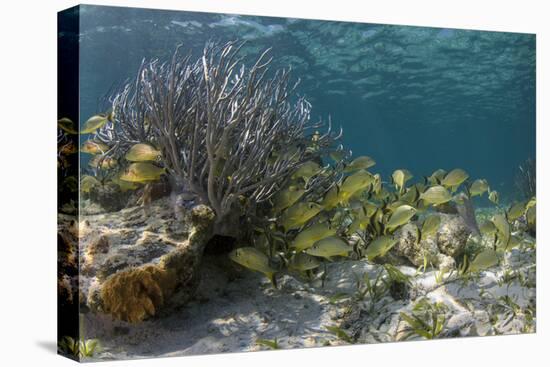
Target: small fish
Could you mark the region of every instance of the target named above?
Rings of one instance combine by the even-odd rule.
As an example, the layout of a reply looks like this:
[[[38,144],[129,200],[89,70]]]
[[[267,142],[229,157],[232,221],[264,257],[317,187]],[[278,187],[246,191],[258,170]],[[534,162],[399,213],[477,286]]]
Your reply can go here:
[[[470,196],[474,197],[475,196],[481,195],[488,191],[489,187],[488,182],[484,179],[477,179],[470,185],[469,190]]]
[[[406,202],[401,200],[397,200],[392,202],[391,202],[385,207],[388,209],[392,212],[393,212],[398,208],[401,206],[405,205],[409,205],[410,204]]]
[[[484,234],[485,236],[489,236],[494,235],[497,231],[497,229],[492,221],[488,220],[485,221],[485,222],[481,224],[480,228],[480,232]]]
[[[428,210],[429,208],[429,204],[422,200],[420,200],[415,203],[416,210],[417,208],[417,213],[422,213]]]
[[[380,236],[374,240],[368,245],[365,253],[369,261],[373,260],[377,257],[385,255],[398,241],[398,240],[390,236]]]
[[[423,239],[427,238],[432,235],[434,235],[438,230],[441,222],[441,218],[438,214],[434,214],[427,217],[426,218],[423,223],[421,231],[421,238]]]
[[[363,169],[367,169],[375,165],[376,163],[371,157],[365,156],[360,156],[345,166],[344,171],[345,173],[349,173],[355,171]]]
[[[380,191],[379,192],[372,195],[372,199],[379,201],[383,201],[387,199],[390,195],[389,191],[382,187]]]
[[[390,230],[405,224],[416,214],[416,209],[409,205],[403,205],[399,207],[392,213],[390,218],[386,225],[386,227]]]
[[[89,193],[93,187],[99,186],[101,185],[100,181],[95,178],[95,177],[87,175],[86,175],[81,178],[80,188],[81,192],[85,193]]]
[[[445,187],[439,185],[437,186],[433,186],[428,189],[418,197],[423,200],[428,204],[439,205],[447,202],[453,199],[451,195]]]
[[[346,230],[348,234],[352,234],[360,230],[365,230],[369,223],[371,218],[376,212],[378,208],[373,204],[367,201],[362,207],[357,209],[353,211],[354,215],[354,219],[351,223]]]
[[[363,201],[367,199],[367,195],[369,194],[370,190],[370,186],[367,186],[367,188],[360,189],[356,191],[350,196],[348,200],[348,204],[352,207],[354,206],[356,207],[360,206]]]
[[[252,240],[255,248],[259,250],[264,253],[270,253],[270,241],[265,233],[265,229],[257,227],[256,230],[261,232],[260,233],[254,236]]]
[[[296,185],[291,185],[286,188],[280,191],[275,195],[273,200],[274,204],[273,211],[277,213],[291,206],[301,198],[305,192],[305,190]]]
[[[157,166],[147,162],[136,162],[129,165],[122,175],[120,175],[120,179],[124,181],[133,182],[146,182],[158,180],[166,171],[165,167],[164,169]]]
[[[496,252],[492,249],[487,249],[479,253],[470,264],[468,268],[468,272],[476,272],[488,269],[498,264],[498,256]]]
[[[80,149],[82,153],[95,154],[103,154],[109,150],[109,146],[101,142],[92,140],[86,140],[82,145]]]
[[[374,180],[372,184],[372,190],[375,194],[379,194],[381,192],[382,188],[382,182],[380,174],[376,174],[373,176]]]
[[[72,140],[63,145],[59,148],[59,154],[64,155],[68,155],[77,153],[78,151],[77,147],[73,141]]]
[[[516,220],[522,216],[524,214],[525,210],[525,203],[521,202],[520,202],[513,204],[510,208],[507,213],[507,217],[510,222],[512,222]]]
[[[64,117],[58,120],[58,127],[62,129],[64,131],[70,134],[78,134],[78,131],[76,130],[74,122],[70,119],[66,117]]]
[[[262,273],[268,277],[272,284],[275,284],[274,274],[277,272],[269,264],[269,258],[263,253],[253,247],[242,247],[234,250],[230,252],[229,257],[231,260],[249,269]]]
[[[418,199],[419,198],[419,194],[418,189],[415,187],[417,186],[413,186],[409,188],[405,192],[399,199],[410,204],[414,204]]]
[[[497,191],[490,191],[489,196],[489,200],[495,204],[497,204],[498,206],[499,200],[499,195]]]
[[[459,168],[458,168],[451,171],[446,175],[445,176],[441,182],[441,186],[442,185],[446,187],[457,187],[469,178],[469,175],[463,170]]]
[[[289,268],[303,272],[309,270],[315,269],[321,265],[321,262],[315,257],[302,252],[293,256],[289,263]]]
[[[161,152],[151,145],[142,143],[139,143],[132,146],[125,155],[125,159],[132,162],[140,162],[155,161],[161,156]]]
[[[328,191],[323,199],[321,203],[325,210],[330,210],[337,206],[340,202],[339,197],[339,193],[340,189],[339,189],[338,185],[333,185]]]
[[[515,235],[511,235],[510,239],[507,245],[504,249],[505,251],[509,251],[520,246],[522,242],[521,238]]]
[[[438,169],[432,173],[432,175],[427,178],[427,182],[431,185],[441,185],[441,182],[446,175],[448,173],[444,170],[442,169]]]
[[[312,218],[316,216],[322,209],[321,205],[311,202],[300,202],[286,209],[283,213],[280,220],[281,225],[287,230],[299,228]]]
[[[348,227],[346,231],[350,235],[357,232],[359,230],[365,230],[370,221],[370,217],[369,217],[365,215],[358,215],[352,222]]]
[[[340,238],[335,236],[331,236],[323,239],[317,242],[311,247],[304,251],[307,254],[328,259],[334,256],[347,256],[353,249],[350,245]]]
[[[413,176],[408,170],[402,169],[398,169],[393,172],[392,177],[393,182],[400,191],[403,189],[407,181],[413,177]]]
[[[82,134],[87,134],[95,132],[97,130],[105,125],[108,121],[108,116],[104,114],[99,114],[91,117],[84,123],[80,132]]]
[[[368,172],[364,170],[360,170],[345,178],[340,188],[339,197],[340,202],[347,202],[351,196],[361,189],[366,189],[374,180],[374,176]]]
[[[383,224],[385,221],[384,217],[384,213],[382,209],[378,209],[375,213],[371,218],[371,224],[373,225],[374,231],[375,233],[380,234],[383,232]]]
[[[426,184],[419,182],[414,185],[416,188],[419,194],[420,194],[426,191],[428,187]]]
[[[120,176],[116,175],[111,181],[120,187],[121,192],[132,191],[130,190],[135,190],[139,187],[138,183],[125,181],[120,179]]]
[[[375,204],[371,202],[368,201],[363,204],[363,208],[364,212],[367,217],[372,217],[377,210],[378,210],[378,206]]]
[[[296,171],[292,174],[291,178],[294,180],[301,178],[307,183],[311,177],[312,177],[318,173],[321,169],[320,165],[318,163],[311,161],[307,161],[298,167]]]
[[[327,237],[334,236],[336,233],[336,229],[331,227],[328,223],[318,223],[313,225],[302,231],[298,234],[294,240],[289,246],[297,251],[302,251],[310,247],[315,243],[320,240]]]
[[[112,157],[106,157],[102,155],[95,155],[88,163],[90,167],[95,168],[104,169],[104,170],[116,168],[118,165],[118,163],[116,159]]]
[[[505,216],[501,214],[498,214],[493,216],[492,220],[497,230],[497,235],[500,245],[505,247],[508,243],[511,234],[510,223],[506,220]]]

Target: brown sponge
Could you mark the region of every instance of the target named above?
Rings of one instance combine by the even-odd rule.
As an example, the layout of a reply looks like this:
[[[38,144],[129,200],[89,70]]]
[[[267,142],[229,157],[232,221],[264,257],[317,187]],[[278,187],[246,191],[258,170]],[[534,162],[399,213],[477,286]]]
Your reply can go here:
[[[116,318],[133,323],[139,322],[151,316],[155,315],[172,293],[176,285],[176,277],[174,272],[165,270],[156,265],[144,265],[146,266],[137,267],[118,272],[105,281],[101,289],[101,298],[104,311],[110,313]]]

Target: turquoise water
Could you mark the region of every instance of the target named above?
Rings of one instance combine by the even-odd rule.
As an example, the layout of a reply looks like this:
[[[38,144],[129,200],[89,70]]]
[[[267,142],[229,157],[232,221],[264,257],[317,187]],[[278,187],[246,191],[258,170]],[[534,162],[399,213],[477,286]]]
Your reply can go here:
[[[104,107],[104,97],[114,88],[133,76],[143,58],[168,58],[178,44],[182,43],[187,51],[198,57],[206,41],[248,40],[243,50],[250,61],[266,48],[272,48],[273,68],[292,67],[294,77],[301,80],[297,93],[306,96],[313,105],[312,118],[325,120],[330,116],[334,125],[343,127],[344,133],[343,143],[355,155],[371,155],[378,163],[374,169],[388,179],[392,171],[399,168],[407,168],[417,177],[429,175],[437,168],[452,169],[458,166],[468,171],[471,177],[488,179],[492,189],[498,190],[502,198],[512,200],[517,194],[513,181],[519,164],[535,155],[535,35],[529,34],[355,23],[122,8],[82,6],[80,24],[81,123]]]

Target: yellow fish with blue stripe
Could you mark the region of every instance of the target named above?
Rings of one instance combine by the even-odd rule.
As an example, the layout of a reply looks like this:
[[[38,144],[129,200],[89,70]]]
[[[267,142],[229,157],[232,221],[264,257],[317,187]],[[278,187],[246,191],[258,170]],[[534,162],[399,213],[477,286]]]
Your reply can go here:
[[[253,247],[242,247],[234,250],[230,252],[229,257],[231,260],[247,268],[261,273],[268,277],[272,284],[276,285],[274,276],[277,271],[271,267],[269,263],[269,258],[265,254]]]

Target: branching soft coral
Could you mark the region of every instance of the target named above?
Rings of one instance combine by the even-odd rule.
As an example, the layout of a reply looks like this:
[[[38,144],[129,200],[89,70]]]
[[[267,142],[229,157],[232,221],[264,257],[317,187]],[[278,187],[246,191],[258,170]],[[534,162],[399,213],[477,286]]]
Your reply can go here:
[[[267,57],[268,50],[261,54],[252,67],[246,68],[240,55],[241,44],[230,42],[223,45],[207,44],[201,58],[193,62],[190,56],[181,57],[179,46],[170,62],[162,63],[157,60],[143,62],[134,82],[129,83],[112,97],[114,121],[98,131],[96,138],[110,146],[109,155],[122,157],[133,144],[147,142],[162,149],[163,163],[177,182],[193,193],[204,203],[212,207],[216,214],[216,232],[235,231],[235,217],[241,214],[253,215],[258,205],[265,202],[281,189],[300,165],[309,160],[318,160],[332,148],[341,135],[331,132],[330,125],[323,134],[316,131],[324,126],[310,122],[310,104],[303,98],[295,96],[296,84],[289,83],[289,70],[270,71],[269,66],[272,60]],[[321,184],[316,180],[311,184]]]

